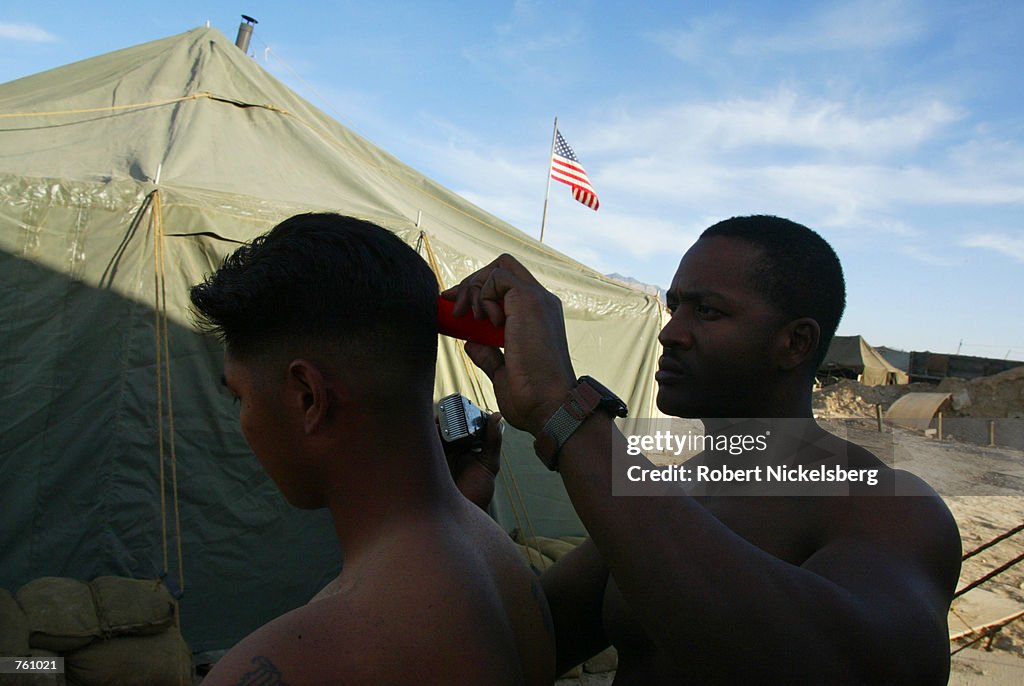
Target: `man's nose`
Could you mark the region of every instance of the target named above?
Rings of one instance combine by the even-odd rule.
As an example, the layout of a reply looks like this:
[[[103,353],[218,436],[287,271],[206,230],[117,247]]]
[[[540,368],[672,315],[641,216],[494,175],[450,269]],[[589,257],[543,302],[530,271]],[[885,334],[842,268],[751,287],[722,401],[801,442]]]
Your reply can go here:
[[[662,329],[658,336],[659,343],[665,348],[676,348],[689,349],[693,347],[693,339],[692,330],[682,308],[678,308],[671,316],[668,322]]]

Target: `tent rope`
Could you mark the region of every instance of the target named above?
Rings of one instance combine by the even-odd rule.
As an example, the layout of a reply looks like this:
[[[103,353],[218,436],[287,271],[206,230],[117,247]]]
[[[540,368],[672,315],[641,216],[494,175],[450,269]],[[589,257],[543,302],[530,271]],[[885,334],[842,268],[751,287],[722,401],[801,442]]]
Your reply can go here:
[[[208,99],[233,105],[243,108],[259,108],[298,118],[289,111],[271,104],[250,103],[223,96],[207,91],[198,91],[188,95],[173,98],[121,105],[53,111],[0,113],[0,119],[48,116],[59,116],[79,114],[88,114],[146,109],[195,100]]]
[[[972,582],[956,592],[953,597],[956,598],[992,579],[1024,560],[1024,552],[1016,557],[991,571],[991,572]],[[1024,530],[1024,523],[1015,527],[981,545],[969,552],[963,555],[962,560],[966,560],[984,551]]]
[[[979,586],[989,581],[1010,568],[1024,560],[1024,553],[1021,554],[959,590],[953,596],[954,599]]]
[[[515,474],[509,471],[509,479],[511,482],[520,506],[523,511],[525,520],[529,534],[537,548],[539,554],[539,539],[529,513]],[[542,563],[541,568],[542,572],[547,566],[546,562],[543,562],[543,554],[541,558]]]
[[[522,523],[519,516],[519,510],[515,507],[510,487],[505,475],[505,470],[499,470],[499,476],[506,498],[509,503],[513,503],[512,513],[516,529],[522,532]],[[504,459],[504,447],[501,450],[501,459],[507,463]],[[527,546],[527,555],[530,556],[529,546]]]
[[[952,656],[982,640],[988,638],[989,642],[985,649],[991,650],[991,644],[995,637],[1002,629],[1024,617],[1024,610],[995,625],[981,628],[976,630],[972,630],[957,638],[964,638],[977,631],[978,636],[954,650],[949,654]]]
[[[154,286],[154,308],[155,352],[156,420],[159,470],[160,514],[163,561],[163,575],[167,575],[169,563],[168,552],[164,441],[163,436],[163,383],[162,364],[163,346],[161,345],[163,322],[161,315],[159,298],[161,275],[160,246],[161,240],[158,235],[157,223],[152,213],[149,221],[153,232]],[[148,196],[152,198],[156,190]]]
[[[166,294],[166,273],[161,193],[155,189],[152,193],[152,211],[151,218],[154,238],[155,304],[157,419],[160,471],[161,526],[164,565],[163,572],[165,577],[169,570],[168,533],[165,474],[167,460],[164,449],[164,406],[166,398],[166,413],[170,466],[172,501],[174,516],[174,530],[178,571],[178,592],[182,593],[185,589],[177,473],[169,344],[169,321]]]
[[[211,98],[218,99],[210,92],[197,92],[189,95],[174,98],[122,105],[114,105],[102,107],[73,109],[69,110],[30,112],[0,113],[0,119],[43,116],[54,116],[135,110],[162,106],[175,103],[203,98]]]
[[[972,550],[962,556],[962,562],[993,546],[998,543],[1024,530],[1024,523],[1019,525],[996,537]]]

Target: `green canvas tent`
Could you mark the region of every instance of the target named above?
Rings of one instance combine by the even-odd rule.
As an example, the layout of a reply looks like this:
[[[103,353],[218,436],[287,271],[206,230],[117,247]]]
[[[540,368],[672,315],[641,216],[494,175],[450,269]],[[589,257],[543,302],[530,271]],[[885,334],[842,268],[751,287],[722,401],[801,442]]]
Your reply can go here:
[[[238,430],[236,410],[219,389],[221,355],[218,344],[195,333],[187,309],[187,288],[213,269],[228,252],[292,214],[315,210],[336,211],[375,221],[417,247],[448,286],[504,251],[517,255],[563,300],[572,355],[578,371],[595,375],[625,398],[637,416],[654,414],[654,374],[663,308],[655,298],[622,286],[548,248],[413,170],[328,117],[275,80],[216,30],[198,29],[0,85],[0,503],[0,586],[12,590],[40,575],[165,577],[171,588],[182,587],[182,629],[194,652],[221,650],[273,617],[308,600],[341,566],[327,513],[300,512],[287,505],[256,464]],[[581,533],[558,477],[547,473],[533,456],[529,436],[506,432],[506,467],[495,517],[509,529],[519,525],[541,535]],[[441,340],[436,396],[460,390],[482,406],[495,408],[488,381],[466,360],[459,344]]]
[[[824,359],[818,370],[818,378],[849,378],[858,380],[863,384],[872,386],[892,384],[908,384],[908,375],[891,364],[861,336],[856,336],[834,336]]]

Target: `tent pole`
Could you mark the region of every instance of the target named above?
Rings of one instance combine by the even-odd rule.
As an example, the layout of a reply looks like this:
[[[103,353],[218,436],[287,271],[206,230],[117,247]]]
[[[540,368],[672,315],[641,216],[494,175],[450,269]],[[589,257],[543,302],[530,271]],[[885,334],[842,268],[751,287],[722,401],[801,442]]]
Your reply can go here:
[[[551,173],[554,152],[557,133],[557,115],[554,119],[554,126],[550,153],[548,158],[549,166],[547,177],[545,197],[543,210],[542,223],[539,242],[543,241],[548,205],[548,201],[550,189]]]

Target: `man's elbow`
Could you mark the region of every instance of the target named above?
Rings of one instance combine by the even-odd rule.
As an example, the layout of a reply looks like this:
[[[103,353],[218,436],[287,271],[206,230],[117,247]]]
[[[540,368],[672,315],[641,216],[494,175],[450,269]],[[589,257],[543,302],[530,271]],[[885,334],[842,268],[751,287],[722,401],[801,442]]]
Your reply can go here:
[[[892,683],[930,685],[947,683],[950,671],[950,659],[948,633],[943,625],[941,629],[936,627],[880,642],[875,642],[872,648],[866,651],[853,669],[859,683],[869,684]]]

